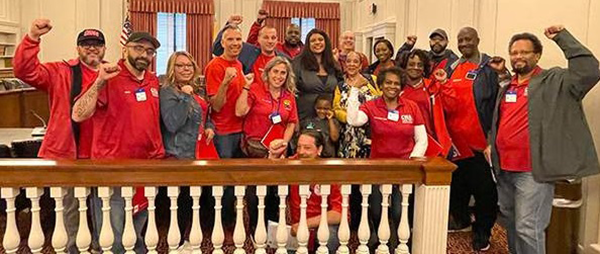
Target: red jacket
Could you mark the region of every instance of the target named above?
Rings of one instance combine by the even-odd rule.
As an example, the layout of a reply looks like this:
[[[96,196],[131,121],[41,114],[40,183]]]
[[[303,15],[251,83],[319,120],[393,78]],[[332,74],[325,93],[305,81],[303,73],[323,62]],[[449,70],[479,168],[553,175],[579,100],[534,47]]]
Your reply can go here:
[[[15,76],[30,85],[36,88],[47,92],[49,97],[50,109],[50,116],[45,137],[42,143],[38,156],[43,158],[56,159],[77,159],[77,148],[71,126],[71,112],[70,97],[72,82],[71,67],[79,64],[79,59],[73,59],[69,61],[55,62],[41,64],[38,58],[38,54],[40,50],[40,42],[33,40],[26,35],[17,48],[13,60],[13,69]],[[87,120],[80,124],[80,135],[79,158],[89,158],[91,145],[92,130],[91,121]],[[85,75],[90,71],[82,65],[82,86],[89,84],[94,83],[89,78],[95,78],[94,75]],[[82,87],[82,91],[86,88]]]

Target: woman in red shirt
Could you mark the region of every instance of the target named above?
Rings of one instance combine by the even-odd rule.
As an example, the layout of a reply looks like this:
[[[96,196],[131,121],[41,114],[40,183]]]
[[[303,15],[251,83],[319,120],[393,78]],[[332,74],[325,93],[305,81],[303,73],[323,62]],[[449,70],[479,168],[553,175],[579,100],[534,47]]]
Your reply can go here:
[[[236,103],[236,116],[241,117],[245,117],[244,121],[243,130],[244,136],[242,144],[242,148],[248,157],[255,158],[266,158],[268,155],[268,149],[270,142],[276,139],[282,139],[288,143],[292,137],[298,121],[298,116],[295,98],[295,78],[291,65],[288,60],[282,57],[275,57],[266,64],[262,77],[255,77],[262,79],[263,82],[254,82],[254,78],[247,78],[246,84],[243,89]]]

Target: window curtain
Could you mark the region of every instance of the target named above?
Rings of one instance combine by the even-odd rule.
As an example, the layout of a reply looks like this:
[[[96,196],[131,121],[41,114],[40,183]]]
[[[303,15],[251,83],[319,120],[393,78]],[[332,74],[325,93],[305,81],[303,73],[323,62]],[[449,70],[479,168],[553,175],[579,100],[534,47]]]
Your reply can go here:
[[[135,31],[147,31],[156,37],[156,26],[157,12],[182,13],[186,13],[187,30],[186,37],[187,51],[193,55],[202,72],[204,67],[211,57],[211,51],[213,28],[214,4],[214,0],[129,0],[129,13],[132,25]]]
[[[280,35],[285,35],[285,29],[293,17],[306,18],[315,18],[315,24],[316,28],[323,29],[330,37],[333,48],[337,45],[340,32],[340,7],[339,3],[316,3],[298,2],[276,1],[264,0],[262,8],[269,12],[269,17],[267,20],[267,24],[273,24]],[[287,22],[284,26],[279,22]]]

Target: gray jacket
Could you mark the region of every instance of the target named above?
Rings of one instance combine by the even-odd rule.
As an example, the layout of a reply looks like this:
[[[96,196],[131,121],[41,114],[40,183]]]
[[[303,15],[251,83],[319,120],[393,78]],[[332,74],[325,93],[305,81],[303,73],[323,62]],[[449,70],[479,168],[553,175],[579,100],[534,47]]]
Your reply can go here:
[[[203,112],[200,106],[192,96],[177,90],[169,85],[162,85],[160,91],[161,130],[166,153],[174,156],[179,159],[195,159],[195,152],[199,129],[202,124],[203,116],[206,112]],[[214,129],[214,126],[208,118],[205,129]]]
[[[558,34],[553,39],[564,53],[568,61],[568,69],[556,67],[544,71],[530,80],[528,94],[528,112],[532,165],[532,172],[535,180],[539,182],[549,182],[558,180],[571,179],[597,174],[600,168],[592,137],[583,110],[581,101],[600,79],[599,62],[588,49],[575,39],[566,29]],[[498,118],[500,101],[504,96],[507,86],[500,90],[494,113],[491,136],[492,144],[492,161],[495,169],[500,169],[499,157],[495,146],[498,127]]]

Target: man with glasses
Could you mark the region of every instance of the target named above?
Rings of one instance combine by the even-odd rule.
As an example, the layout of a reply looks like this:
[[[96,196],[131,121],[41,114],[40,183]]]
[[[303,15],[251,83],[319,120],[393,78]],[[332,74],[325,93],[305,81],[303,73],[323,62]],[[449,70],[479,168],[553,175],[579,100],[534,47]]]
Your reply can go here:
[[[38,156],[42,158],[53,159],[66,159],[89,158],[90,154],[92,131],[91,121],[83,121],[77,124],[71,120],[71,106],[76,95],[96,78],[97,72],[105,54],[105,38],[101,31],[94,29],[86,29],[80,32],[77,38],[77,48],[78,58],[67,61],[61,61],[45,63],[40,63],[38,56],[40,49],[41,37],[49,32],[53,28],[49,19],[36,19],[32,23],[29,31],[17,48],[13,61],[13,70],[16,77],[36,88],[47,92],[49,96],[50,108],[50,118],[45,136],[40,149]],[[68,236],[67,251],[71,253],[77,253],[75,242],[79,219],[78,204],[74,197],[73,188],[67,188],[67,194],[64,200],[64,219]]]
[[[130,36],[123,50],[123,58],[116,64],[102,64],[97,78],[89,88],[75,103],[72,114],[73,121],[80,122],[93,118],[93,138],[91,152],[91,159],[157,159],[165,156],[160,128],[159,93],[159,81],[153,73],[147,70],[156,54],[156,49],[161,46],[157,39],[146,32],[134,32]],[[120,188],[115,188],[110,202],[111,210],[111,219],[115,240],[112,251],[116,253],[124,253],[122,241],[124,222],[124,201],[120,194]],[[147,211],[143,210],[134,216],[134,225],[137,236],[136,253],[144,252],[145,248],[141,232],[143,227],[147,220]]]

